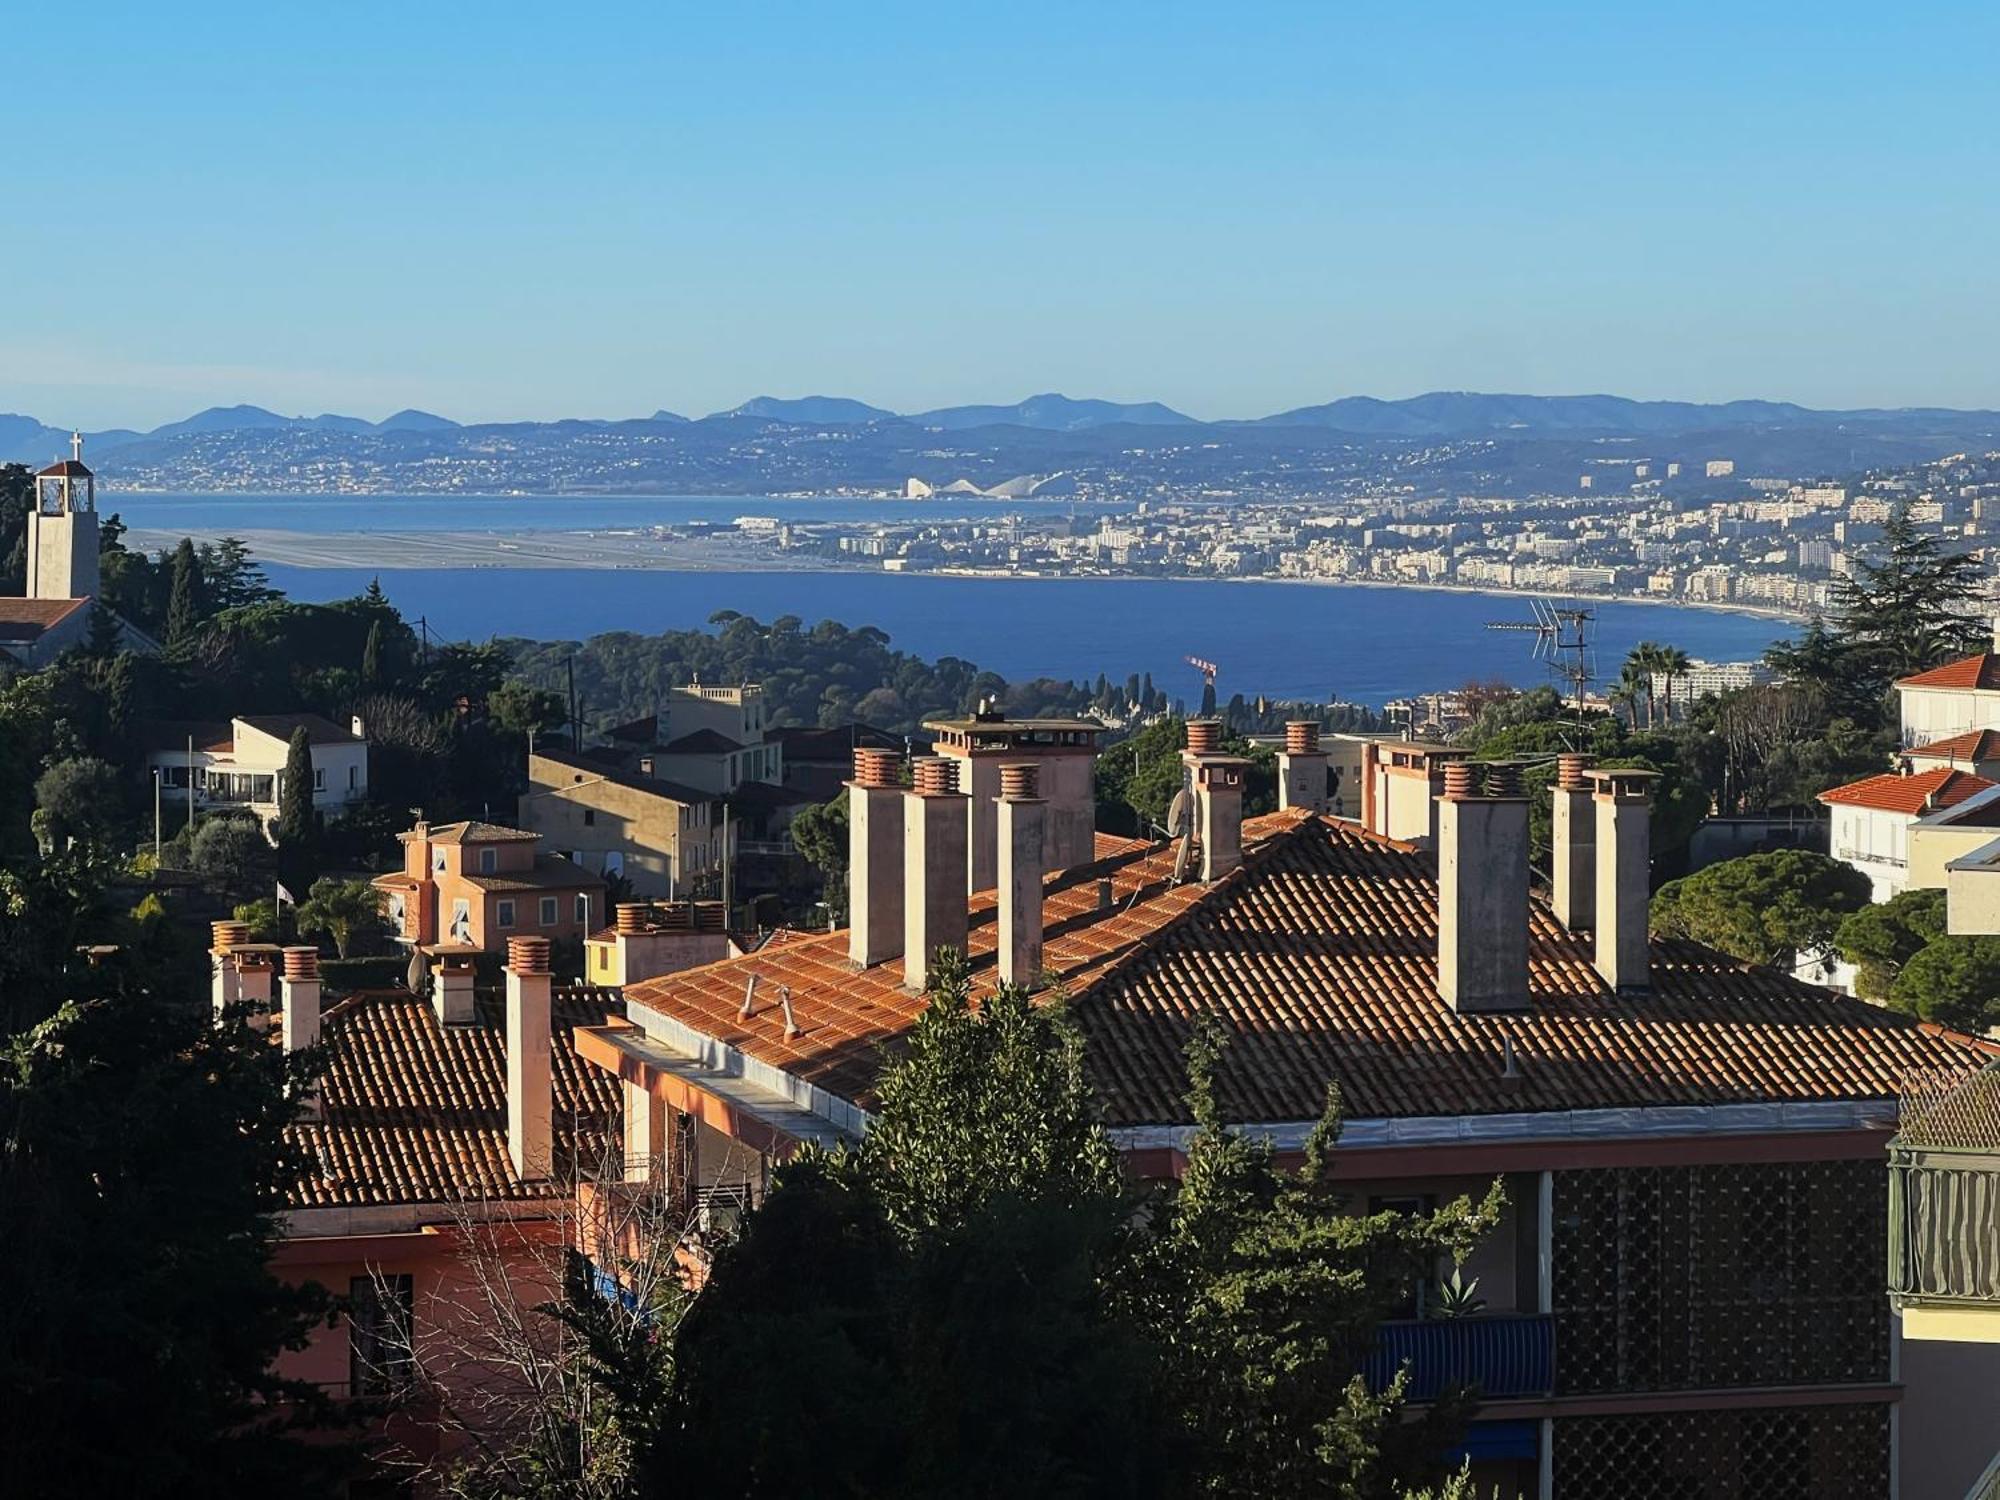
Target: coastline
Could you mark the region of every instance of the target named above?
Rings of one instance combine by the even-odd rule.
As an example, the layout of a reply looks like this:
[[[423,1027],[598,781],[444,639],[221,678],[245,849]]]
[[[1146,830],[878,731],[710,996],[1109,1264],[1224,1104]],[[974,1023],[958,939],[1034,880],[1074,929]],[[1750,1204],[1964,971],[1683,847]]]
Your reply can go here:
[[[1204,577],[1128,573],[1012,572],[968,567],[899,572],[842,563],[820,556],[788,556],[764,546],[741,546],[715,540],[665,542],[621,532],[426,532],[318,533],[273,529],[235,529],[259,562],[305,569],[449,570],[472,573],[497,570],[597,571],[684,573],[850,574],[882,579],[947,578],[993,581],[1243,583],[1461,594],[1516,601],[1550,597],[1547,591],[1437,582],[1408,582],[1376,578]],[[1595,605],[1634,605],[1711,611],[1801,626],[1808,616],[1771,605],[1632,595],[1577,594],[1560,596]],[[145,552],[173,546],[181,533],[135,526],[127,534],[127,544]]]

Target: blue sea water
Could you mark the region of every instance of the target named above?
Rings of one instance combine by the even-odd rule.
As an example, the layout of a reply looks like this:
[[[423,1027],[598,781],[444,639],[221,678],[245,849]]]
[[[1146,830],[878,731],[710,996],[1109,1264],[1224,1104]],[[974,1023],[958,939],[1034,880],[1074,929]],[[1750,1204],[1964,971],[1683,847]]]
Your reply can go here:
[[[872,573],[502,569],[384,569],[380,581],[402,612],[448,638],[580,639],[607,631],[653,632],[703,626],[717,610],[733,609],[766,621],[786,615],[882,628],[897,646],[924,656],[957,655],[1015,680],[1037,676],[1083,679],[1150,672],[1168,692],[1193,699],[1201,686],[1188,655],[1218,664],[1220,693],[1378,704],[1406,694],[1498,679],[1526,687],[1549,679],[1524,633],[1488,630],[1488,622],[1528,620],[1527,598],[1404,588],[1242,582],[1105,579],[989,579]],[[904,502],[752,497],[407,497],[106,495],[99,504],[132,524],[204,534],[265,528],[326,534],[432,530],[580,530],[766,515],[802,520],[902,519],[1059,508],[1064,502]],[[1613,676],[1632,644],[1656,639],[1710,660],[1749,659],[1789,631],[1784,622],[1741,614],[1649,603],[1597,601],[1595,658],[1600,675]],[[378,574],[372,569],[266,567],[273,582],[295,598],[317,601],[354,595]]]
[[[493,635],[572,640],[612,630],[649,633],[704,625],[717,610],[733,609],[767,622],[783,615],[879,627],[901,648],[929,657],[956,655],[1015,680],[1038,676],[1083,679],[1149,671],[1171,694],[1195,698],[1201,682],[1184,658],[1197,655],[1219,665],[1219,692],[1314,700],[1333,697],[1375,705],[1409,693],[1496,679],[1526,686],[1547,680],[1547,668],[1531,658],[1527,634],[1487,630],[1488,621],[1526,621],[1526,599],[1427,590],[1247,582],[1116,579],[993,579],[836,572],[767,573],[480,569],[384,571],[378,577],[399,609],[449,637],[483,639]],[[1611,676],[1634,643],[1652,638],[1714,661],[1755,657],[1784,630],[1779,622],[1744,615],[1640,603],[1598,603],[1596,660]],[[293,597],[317,601],[357,594],[377,574],[370,570],[271,567],[271,580]]]

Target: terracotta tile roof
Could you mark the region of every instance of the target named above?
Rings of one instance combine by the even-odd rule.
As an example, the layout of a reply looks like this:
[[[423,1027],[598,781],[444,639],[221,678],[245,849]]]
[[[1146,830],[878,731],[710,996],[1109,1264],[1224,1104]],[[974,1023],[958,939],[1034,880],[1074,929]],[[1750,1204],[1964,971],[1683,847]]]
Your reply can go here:
[[[242,716],[241,721],[257,731],[287,742],[298,728],[305,728],[311,744],[344,743],[349,744],[362,743],[361,739],[350,731],[317,714],[308,713],[273,715]]]
[[[603,879],[558,856],[538,855],[535,867],[530,870],[504,871],[486,874],[465,874],[460,877],[464,883],[488,892],[551,890],[595,890],[604,888]]]
[[[1950,807],[1997,784],[1980,775],[1947,767],[1909,774],[1883,773],[1822,792],[1818,800],[1829,805],[1857,806],[1883,811],[1915,815]]]
[[[293,1207],[306,1208],[446,1203],[465,1198],[520,1200],[552,1196],[548,1183],[523,1184],[508,1157],[504,1007],[497,997],[480,996],[474,1025],[444,1027],[427,1001],[398,990],[358,994],[329,1009],[323,1023],[328,1065],[321,1084],[322,1119],[294,1124],[292,1137],[318,1158],[321,1175],[298,1186]],[[618,1081],[576,1056],[572,1032],[623,1012],[612,990],[580,988],[556,990],[554,1001],[554,1132],[559,1154],[571,1141],[594,1159],[618,1110]]]
[[[682,735],[659,747],[661,754],[717,754],[733,752],[745,747],[740,742],[711,728],[704,727]]]
[[[459,844],[485,842],[526,842],[539,840],[540,834],[474,820],[470,820],[430,828],[427,837],[432,844]],[[408,839],[414,835],[404,834],[398,838]]]
[[[1340,821],[1293,811],[1247,822],[1245,866],[1214,885],[1172,884],[1169,848],[1127,841],[1121,852],[1051,877],[1045,899],[1045,961],[1072,998],[1110,1124],[1186,1124],[1184,1049],[1196,1017],[1214,1010],[1235,1036],[1216,1080],[1226,1116],[1241,1122],[1302,1121],[1319,1114],[1329,1082],[1338,1082],[1351,1118],[1752,1102],[1892,1098],[1907,1068],[1962,1059],[1962,1047],[1903,1017],[1688,944],[1657,942],[1651,995],[1609,994],[1590,964],[1590,946],[1534,907],[1530,1011],[1460,1017],[1437,997],[1435,859]],[[924,1003],[902,991],[900,961],[857,973],[848,962],[844,931],[629,986],[627,996],[839,1094],[866,1104],[886,1045],[893,1045]],[[995,909],[990,892],[972,901],[969,945],[976,992],[994,983]],[[775,991],[788,985],[801,1034],[788,1042]],[[738,1019],[747,977],[760,975],[756,1013]],[[1500,1079],[1510,1040],[1522,1075],[1517,1085]]]
[[[69,599],[65,600],[14,598],[0,598],[0,640],[18,642],[33,641],[80,609],[87,607],[91,601],[87,599]]]
[[[1904,752],[1906,758],[1914,760],[1935,760],[1977,762],[2000,760],[2000,732],[1993,729],[1978,729],[1943,739],[1932,741]]]
[[[1938,666],[1899,680],[1895,685],[1899,688],[1914,687],[1918,688],[2000,690],[2000,653],[1981,652],[1972,656]]]

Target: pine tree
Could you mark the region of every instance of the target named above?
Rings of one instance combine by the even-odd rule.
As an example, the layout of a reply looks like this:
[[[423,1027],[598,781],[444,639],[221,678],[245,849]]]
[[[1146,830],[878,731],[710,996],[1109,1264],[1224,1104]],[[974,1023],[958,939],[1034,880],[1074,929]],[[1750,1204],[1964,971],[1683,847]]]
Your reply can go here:
[[[1971,554],[1945,551],[1942,537],[1918,529],[1907,500],[1899,502],[1887,523],[1875,557],[1858,561],[1851,576],[1834,579],[1832,600],[1835,637],[1846,650],[1849,667],[1885,692],[1891,682],[1984,647],[1987,627],[1978,612],[1983,580],[1981,564]]]
[[[102,659],[107,659],[116,655],[121,647],[122,633],[117,615],[101,602],[92,601],[89,628],[84,648],[88,655]]]
[[[199,562],[191,539],[183,538],[169,561],[170,589],[167,616],[167,645],[178,649],[189,644],[202,618]]]

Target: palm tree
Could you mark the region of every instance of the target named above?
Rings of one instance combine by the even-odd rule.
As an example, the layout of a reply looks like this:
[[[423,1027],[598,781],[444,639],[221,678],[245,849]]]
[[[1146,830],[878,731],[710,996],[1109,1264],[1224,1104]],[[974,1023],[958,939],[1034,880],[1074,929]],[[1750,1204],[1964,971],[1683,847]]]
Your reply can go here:
[[[1614,710],[1624,709],[1630,727],[1635,733],[1638,727],[1638,706],[1641,699],[1650,696],[1650,676],[1629,659],[1622,668],[1620,676],[1609,692],[1608,699]]]
[[[1620,681],[1624,682],[1628,676],[1634,680],[1646,703],[1646,724],[1649,729],[1654,725],[1656,714],[1656,700],[1654,688],[1654,676],[1665,648],[1654,642],[1642,641],[1633,647],[1626,660]]]
[[[1673,687],[1676,679],[1686,675],[1692,667],[1691,659],[1684,650],[1673,646],[1661,646],[1655,669],[1665,681],[1665,707],[1667,722],[1671,724],[1673,717]]]

